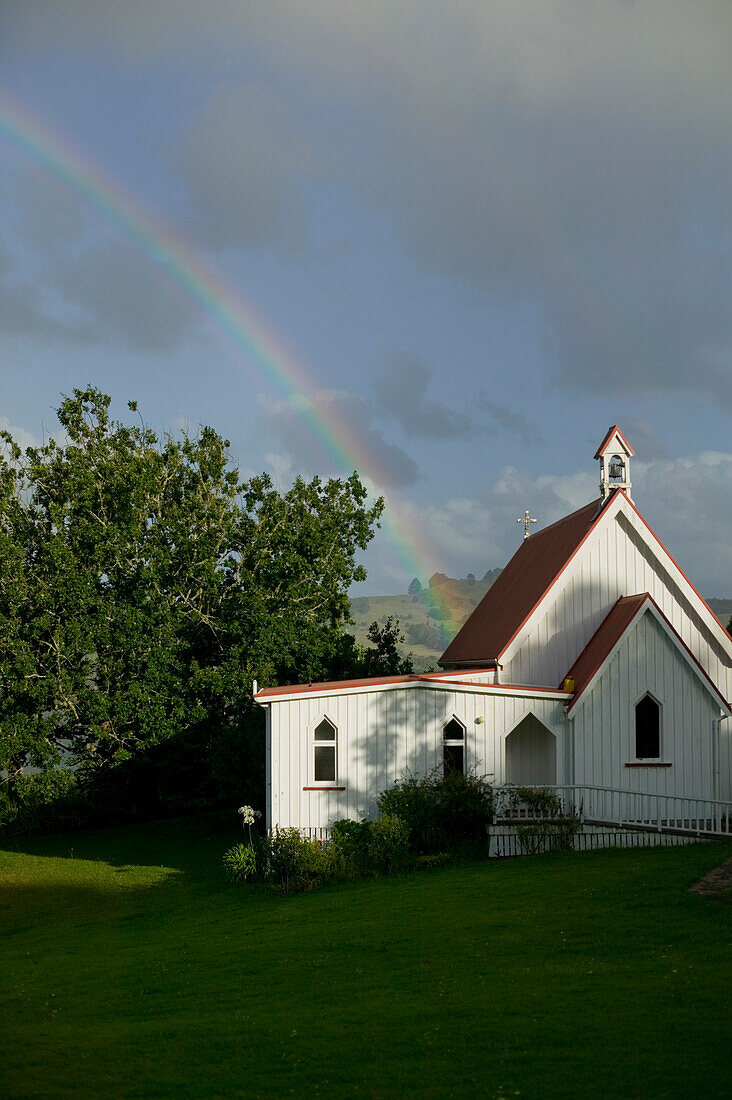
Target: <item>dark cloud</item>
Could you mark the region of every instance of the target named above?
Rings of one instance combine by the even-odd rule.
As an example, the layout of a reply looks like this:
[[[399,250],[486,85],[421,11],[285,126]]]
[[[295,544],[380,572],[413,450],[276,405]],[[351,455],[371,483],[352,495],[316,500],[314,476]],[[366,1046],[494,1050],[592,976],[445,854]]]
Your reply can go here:
[[[84,0],[70,6],[49,0],[12,1],[3,8],[8,48],[107,49],[126,61],[174,55],[185,64],[193,47],[224,59],[227,79],[236,47],[243,43],[244,64],[265,75],[269,84],[222,87],[190,126],[175,155],[201,239],[216,246],[299,248],[307,236],[302,192],[320,171],[314,147],[327,148],[327,179],[385,218],[414,262],[500,303],[528,305],[540,319],[555,379],[569,389],[601,394],[656,394],[674,390],[732,408],[732,312],[728,307],[732,218],[732,69],[729,64],[732,6],[728,1],[647,0],[643,3],[555,0],[399,4],[398,0],[322,0],[318,4],[175,0],[135,0],[113,5]]]
[[[74,195],[47,179],[34,174],[24,173],[16,182],[16,201],[18,208],[18,231],[26,243],[43,253],[54,255],[79,241],[83,232],[83,217],[80,204]]]
[[[53,284],[66,303],[78,310],[97,339],[105,341],[111,339],[134,351],[165,353],[173,351],[196,330],[197,316],[183,292],[178,293],[163,275],[134,250],[122,244],[110,242],[73,257],[68,257],[56,266],[53,277]]]
[[[533,424],[519,411],[513,410],[509,407],[493,401],[483,396],[479,402],[480,407],[487,412],[495,428],[512,435],[528,446],[545,443],[544,438],[538,428]]]
[[[427,399],[427,389],[435,372],[418,357],[409,353],[401,352],[392,354],[382,360],[373,383],[373,388],[379,403],[381,414],[394,418],[408,437],[438,440],[453,440],[475,434],[476,425],[468,414],[451,409],[445,404]]]
[[[412,485],[419,479],[419,470],[412,458],[398,446],[389,442],[374,424],[374,410],[370,403],[358,395],[344,391],[324,390],[308,400],[304,399],[276,402],[261,399],[260,432],[270,447],[277,446],[288,456],[292,469],[311,473],[344,474],[355,468],[378,488],[402,489]],[[336,448],[344,454],[344,459],[335,459],[327,442],[324,449],[315,443],[311,422],[313,418],[326,425]]]
[[[306,219],[301,190],[315,168],[317,158],[291,118],[285,102],[269,87],[257,83],[219,88],[194,121],[174,154],[174,162],[188,191],[190,228],[207,244],[217,248],[257,247],[267,244],[296,250],[306,241]]]
[[[91,336],[85,323],[64,319],[54,311],[36,283],[25,280],[16,275],[13,263],[7,255],[0,250],[0,332],[6,338],[20,336],[36,338],[40,340],[85,341]]]

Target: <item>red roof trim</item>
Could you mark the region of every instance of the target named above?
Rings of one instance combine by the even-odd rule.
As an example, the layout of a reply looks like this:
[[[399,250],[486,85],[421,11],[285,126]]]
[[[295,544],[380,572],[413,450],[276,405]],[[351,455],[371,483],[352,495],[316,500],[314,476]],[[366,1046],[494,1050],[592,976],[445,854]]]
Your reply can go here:
[[[484,683],[457,679],[454,673],[431,673],[317,683],[303,685],[281,686],[263,689],[254,696],[255,700],[316,692],[327,694],[333,694],[362,687],[366,688],[383,686],[420,684],[433,685],[447,684],[479,690],[487,687],[507,692],[518,691],[567,697],[567,693],[561,689],[529,685]],[[493,668],[485,671],[495,672]]]
[[[576,692],[567,708],[568,715],[593,681],[595,677],[619,642],[624,638],[628,631],[646,610],[648,604],[652,605],[657,614],[666,626],[668,632],[684,652],[707,683],[724,708],[730,711],[730,706],[711,678],[679,634],[673,625],[649,593],[644,593],[626,597],[620,597],[592,637],[567,674],[570,678],[584,655],[592,646],[594,641],[601,633],[621,604],[636,603],[635,609],[630,617],[616,634],[611,634],[599,652],[591,671],[583,676],[584,683],[576,688]]]
[[[594,456],[595,459],[599,459],[604,452],[613,434],[617,433],[621,440],[628,454],[632,457],[635,453],[617,424],[610,427]]]
[[[584,693],[610,654],[629,629],[651,596],[647,593],[630,596],[620,597],[602,621],[572,665],[565,678],[571,678],[577,681],[573,698],[567,709],[567,714]],[[591,653],[596,645],[599,650],[588,672],[582,669],[583,658]],[[631,614],[621,615],[621,609],[627,609]],[[618,618],[617,629],[613,620]],[[602,637],[604,633],[608,634],[607,638]]]

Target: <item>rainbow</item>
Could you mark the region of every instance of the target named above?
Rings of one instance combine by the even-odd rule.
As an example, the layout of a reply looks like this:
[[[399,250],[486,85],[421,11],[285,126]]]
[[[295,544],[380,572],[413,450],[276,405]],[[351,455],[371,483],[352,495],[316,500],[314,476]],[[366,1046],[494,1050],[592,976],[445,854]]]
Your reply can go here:
[[[189,297],[214,325],[253,375],[266,378],[293,407],[323,451],[333,459],[340,470],[356,469],[379,491],[386,479],[378,456],[368,452],[362,440],[331,411],[327,416],[316,411],[313,399],[318,389],[315,381],[284,344],[201,257],[174,235],[118,185],[66,143],[53,136],[41,122],[0,94],[0,137],[53,180],[58,181],[121,233],[163,274]],[[426,578],[437,572],[436,555],[425,536],[387,498],[381,525],[406,574]],[[436,614],[454,633],[462,620],[449,595],[438,588],[430,590],[428,597]]]

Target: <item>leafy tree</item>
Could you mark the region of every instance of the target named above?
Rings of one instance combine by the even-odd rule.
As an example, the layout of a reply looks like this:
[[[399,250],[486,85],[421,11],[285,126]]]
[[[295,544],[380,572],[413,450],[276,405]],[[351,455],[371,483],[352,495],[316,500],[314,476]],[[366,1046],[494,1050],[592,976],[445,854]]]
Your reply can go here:
[[[110,397],[90,387],[62,400],[57,416],[69,442],[21,450],[6,432],[0,468],[0,759],[10,789],[25,765],[49,768],[68,760],[81,764],[84,776],[123,769],[143,757],[171,761],[167,746],[175,743],[196,752],[213,743],[236,742],[242,726],[254,721],[250,689],[255,676],[261,684],[324,677],[358,655],[354,642],[342,633],[349,614],[347,587],[366,576],[354,555],[371,540],[383,503],[366,504],[366,491],[355,474],[344,480],[297,480],[287,493],[278,493],[264,474],[242,485],[228,460],[228,442],[207,426],[195,437],[158,437],[142,422],[131,425],[109,420]]]
[[[409,585],[408,590],[408,594],[413,596],[421,593],[422,589],[422,585],[418,578],[415,577]]]
[[[363,676],[410,675],[414,670],[411,656],[401,657],[398,647],[406,641],[398,620],[389,615],[381,629],[376,621],[372,623],[368,631],[368,636],[373,645],[365,649],[363,655]]]

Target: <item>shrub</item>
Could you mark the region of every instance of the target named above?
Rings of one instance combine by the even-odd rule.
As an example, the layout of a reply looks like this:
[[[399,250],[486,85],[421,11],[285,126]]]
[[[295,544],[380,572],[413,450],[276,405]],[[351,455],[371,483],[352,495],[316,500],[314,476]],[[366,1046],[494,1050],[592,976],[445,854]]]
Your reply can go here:
[[[394,787],[382,792],[377,801],[381,813],[395,815],[408,826],[412,848],[418,852],[442,850],[485,843],[487,826],[493,821],[493,796],[491,787],[486,777],[470,773],[466,775],[453,771],[445,775],[439,767],[420,780],[408,771]]]
[[[316,885],[324,878],[326,867],[322,843],[305,839],[297,829],[293,828],[280,829],[276,827],[266,841],[266,857],[267,877],[273,880],[284,894],[306,890]]]
[[[332,823],[330,843],[326,846],[335,866],[340,860],[340,870],[345,876],[362,874],[369,868],[369,846],[371,838],[371,823],[367,821],[360,822],[347,819],[340,819]]]
[[[394,814],[383,814],[378,820],[370,825],[370,836],[368,846],[368,855],[375,869],[383,873],[388,873],[406,865],[410,852],[410,832],[407,824]]]
[[[224,854],[223,861],[226,874],[233,883],[255,878],[258,870],[257,863],[257,854],[252,844],[245,845],[241,842],[231,848]]]
[[[69,768],[60,768],[17,777],[11,790],[7,783],[0,784],[0,835],[7,836],[68,829],[83,823],[87,815],[84,797],[79,785],[77,774]]]
[[[573,804],[565,809],[561,799],[554,791],[546,788],[526,788],[518,787],[511,794],[510,804],[515,810],[520,806],[527,810],[532,820],[529,824],[517,826],[517,835],[521,849],[526,854],[536,854],[546,851],[564,851],[573,849],[575,837],[582,828],[582,806],[578,810]]]

